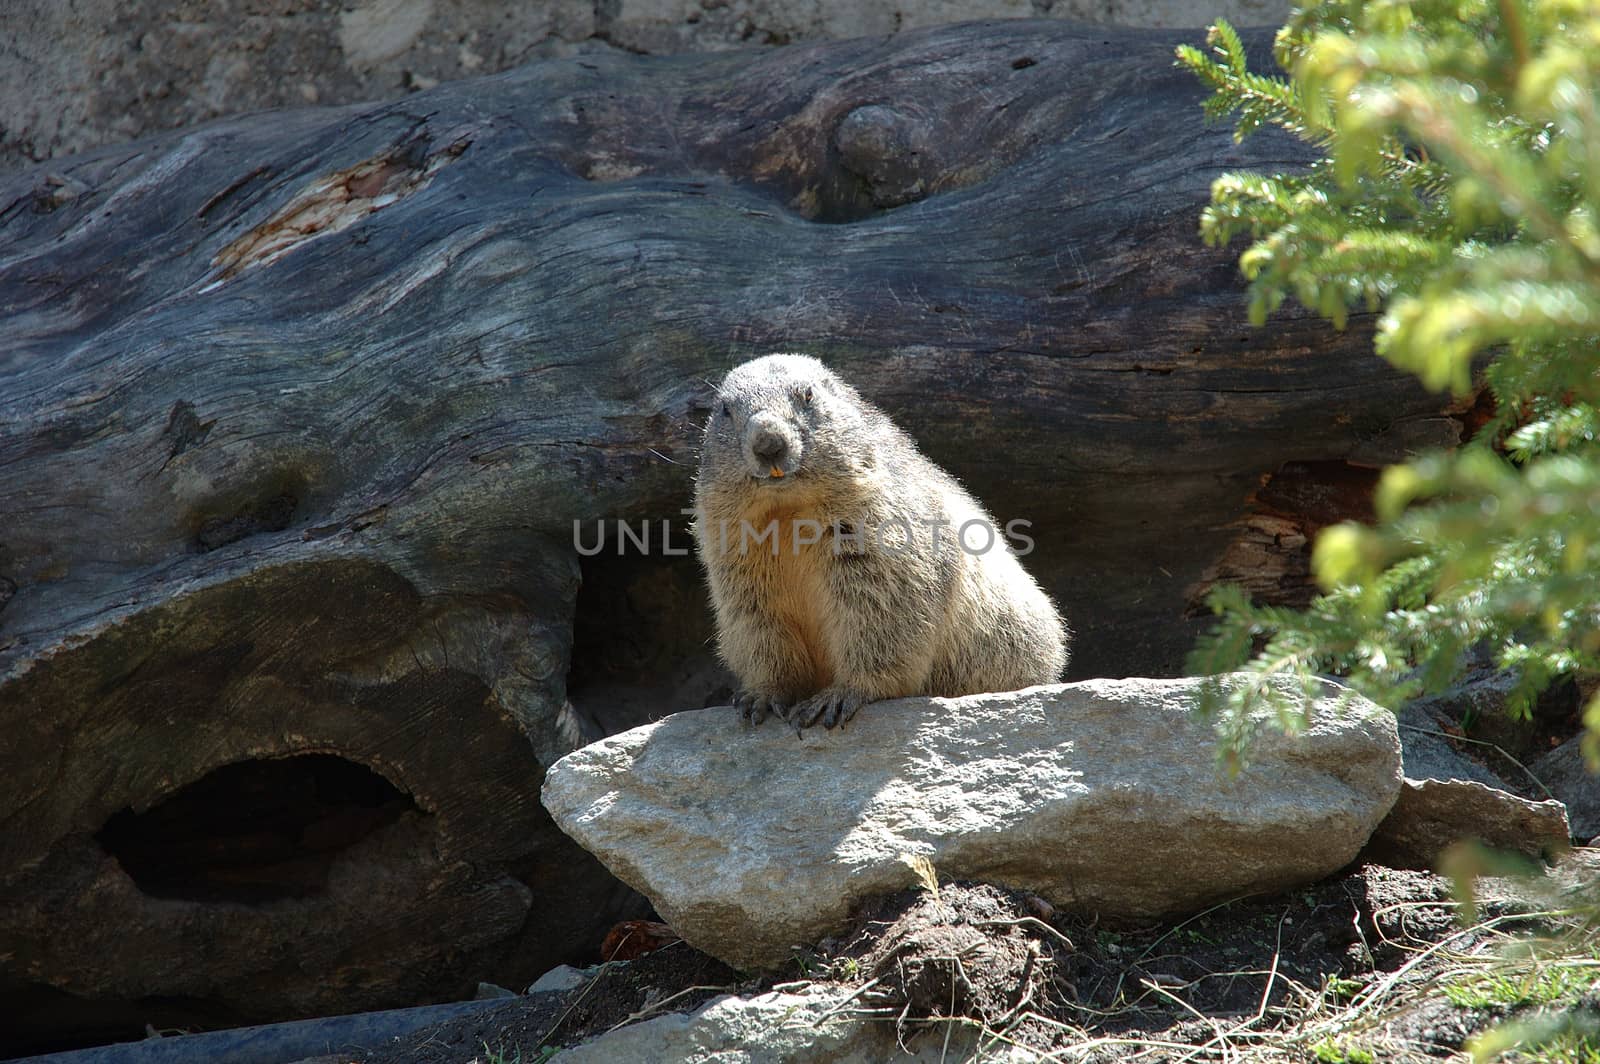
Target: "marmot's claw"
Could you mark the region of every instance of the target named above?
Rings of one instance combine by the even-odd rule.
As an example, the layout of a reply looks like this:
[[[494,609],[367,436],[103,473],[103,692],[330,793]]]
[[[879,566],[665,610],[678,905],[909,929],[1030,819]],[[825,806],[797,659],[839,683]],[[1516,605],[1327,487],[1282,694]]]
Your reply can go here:
[[[830,729],[836,726],[841,727],[855,716],[860,707],[868,700],[856,694],[846,693],[838,697],[832,704],[823,722],[825,727]]]
[[[748,692],[740,692],[735,697],[734,704],[743,720],[750,725],[759,725],[770,715],[775,715],[782,719],[786,719],[787,708],[784,704],[771,699],[767,696]]]
[[[854,717],[856,713],[869,699],[857,692],[847,689],[829,688],[794,706],[788,719],[796,728],[797,733],[820,722],[827,729],[842,725]]]
[[[827,692],[823,692],[795,705],[788,722],[795,726],[798,735],[806,728],[816,724],[826,711],[829,697]]]

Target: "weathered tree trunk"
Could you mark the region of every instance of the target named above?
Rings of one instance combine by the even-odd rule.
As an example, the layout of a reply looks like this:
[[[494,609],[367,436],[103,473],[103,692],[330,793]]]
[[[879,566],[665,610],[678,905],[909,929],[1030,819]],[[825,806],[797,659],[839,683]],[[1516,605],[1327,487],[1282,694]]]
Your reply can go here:
[[[159,995],[206,1019],[256,1020],[443,998],[486,976],[511,982],[585,949],[627,901],[550,823],[536,800],[544,767],[579,740],[585,719],[624,724],[623,704],[663,714],[715,689],[692,558],[578,558],[573,521],[679,519],[712,379],[740,359],[780,348],[818,353],[883,405],[1004,519],[1031,519],[1039,571],[1078,630],[1074,675],[1173,672],[1195,628],[1182,618],[1198,583],[1277,550],[1289,579],[1298,536],[1327,517],[1323,486],[1459,427],[1433,398],[1369,354],[1368,337],[1287,313],[1268,330],[1247,327],[1231,255],[1198,245],[1196,215],[1220,169],[1303,161],[1301,148],[1268,133],[1239,146],[1198,120],[1199,87],[1171,65],[1172,34],[1089,30],[1051,21],[971,24],[889,38],[667,60],[601,55],[539,64],[384,104],[259,115],[54,164],[0,183],[0,972],[0,988],[40,1016]],[[1294,473],[1252,518],[1252,493],[1287,464]]]

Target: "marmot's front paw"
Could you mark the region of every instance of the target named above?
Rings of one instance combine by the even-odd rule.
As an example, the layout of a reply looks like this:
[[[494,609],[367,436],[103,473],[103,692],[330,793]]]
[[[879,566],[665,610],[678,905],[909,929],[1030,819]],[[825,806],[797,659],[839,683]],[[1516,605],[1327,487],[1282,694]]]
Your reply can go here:
[[[830,687],[795,705],[788,716],[788,721],[796,727],[797,732],[820,722],[827,729],[851,720],[860,707],[873,699],[856,690],[844,687]]]
[[[734,704],[743,720],[752,725],[761,724],[770,714],[782,718],[786,717],[788,707],[783,703],[766,695],[748,691],[741,691],[735,696]]]

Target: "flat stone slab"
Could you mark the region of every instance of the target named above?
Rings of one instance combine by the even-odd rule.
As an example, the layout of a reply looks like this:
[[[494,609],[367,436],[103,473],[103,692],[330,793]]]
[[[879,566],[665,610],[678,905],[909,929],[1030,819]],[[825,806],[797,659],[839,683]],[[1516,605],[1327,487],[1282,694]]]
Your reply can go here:
[[[1530,858],[1554,858],[1570,848],[1567,810],[1559,800],[1530,801],[1500,789],[1469,780],[1407,779],[1392,810],[1376,830],[1365,856],[1392,867],[1439,870],[1439,860],[1454,843],[1471,840],[1493,849],[1518,852]]]
[[[1290,738],[1268,724],[1251,748],[1249,765],[1233,779],[1218,773],[1214,731],[1190,711],[1198,679],[1089,681],[956,699],[909,699],[867,705],[845,730],[796,733],[775,722],[749,728],[728,708],[690,711],[602,740],[561,759],[547,774],[542,800],[562,829],[653,902],[661,916],[691,944],[739,968],[768,968],[787,961],[792,949],[842,928],[856,902],[916,883],[907,856],[926,856],[941,875],[1031,890],[1061,908],[1119,918],[1145,918],[1194,911],[1230,897],[1297,886],[1335,872],[1357,854],[1396,799],[1401,781],[1400,747],[1392,714],[1334,684],[1323,685],[1306,732]]]

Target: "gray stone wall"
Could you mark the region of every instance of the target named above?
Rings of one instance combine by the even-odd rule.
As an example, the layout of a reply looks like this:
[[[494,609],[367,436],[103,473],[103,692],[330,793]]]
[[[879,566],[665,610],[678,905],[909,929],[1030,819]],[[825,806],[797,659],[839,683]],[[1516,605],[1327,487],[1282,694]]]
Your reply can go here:
[[[974,18],[1060,17],[1131,26],[1203,27],[1220,14],[1241,25],[1276,24],[1286,18],[1286,0],[524,0],[0,0],[0,172],[50,158],[245,111],[398,97],[446,80],[493,72],[539,57],[614,48],[657,55],[879,34]]]

